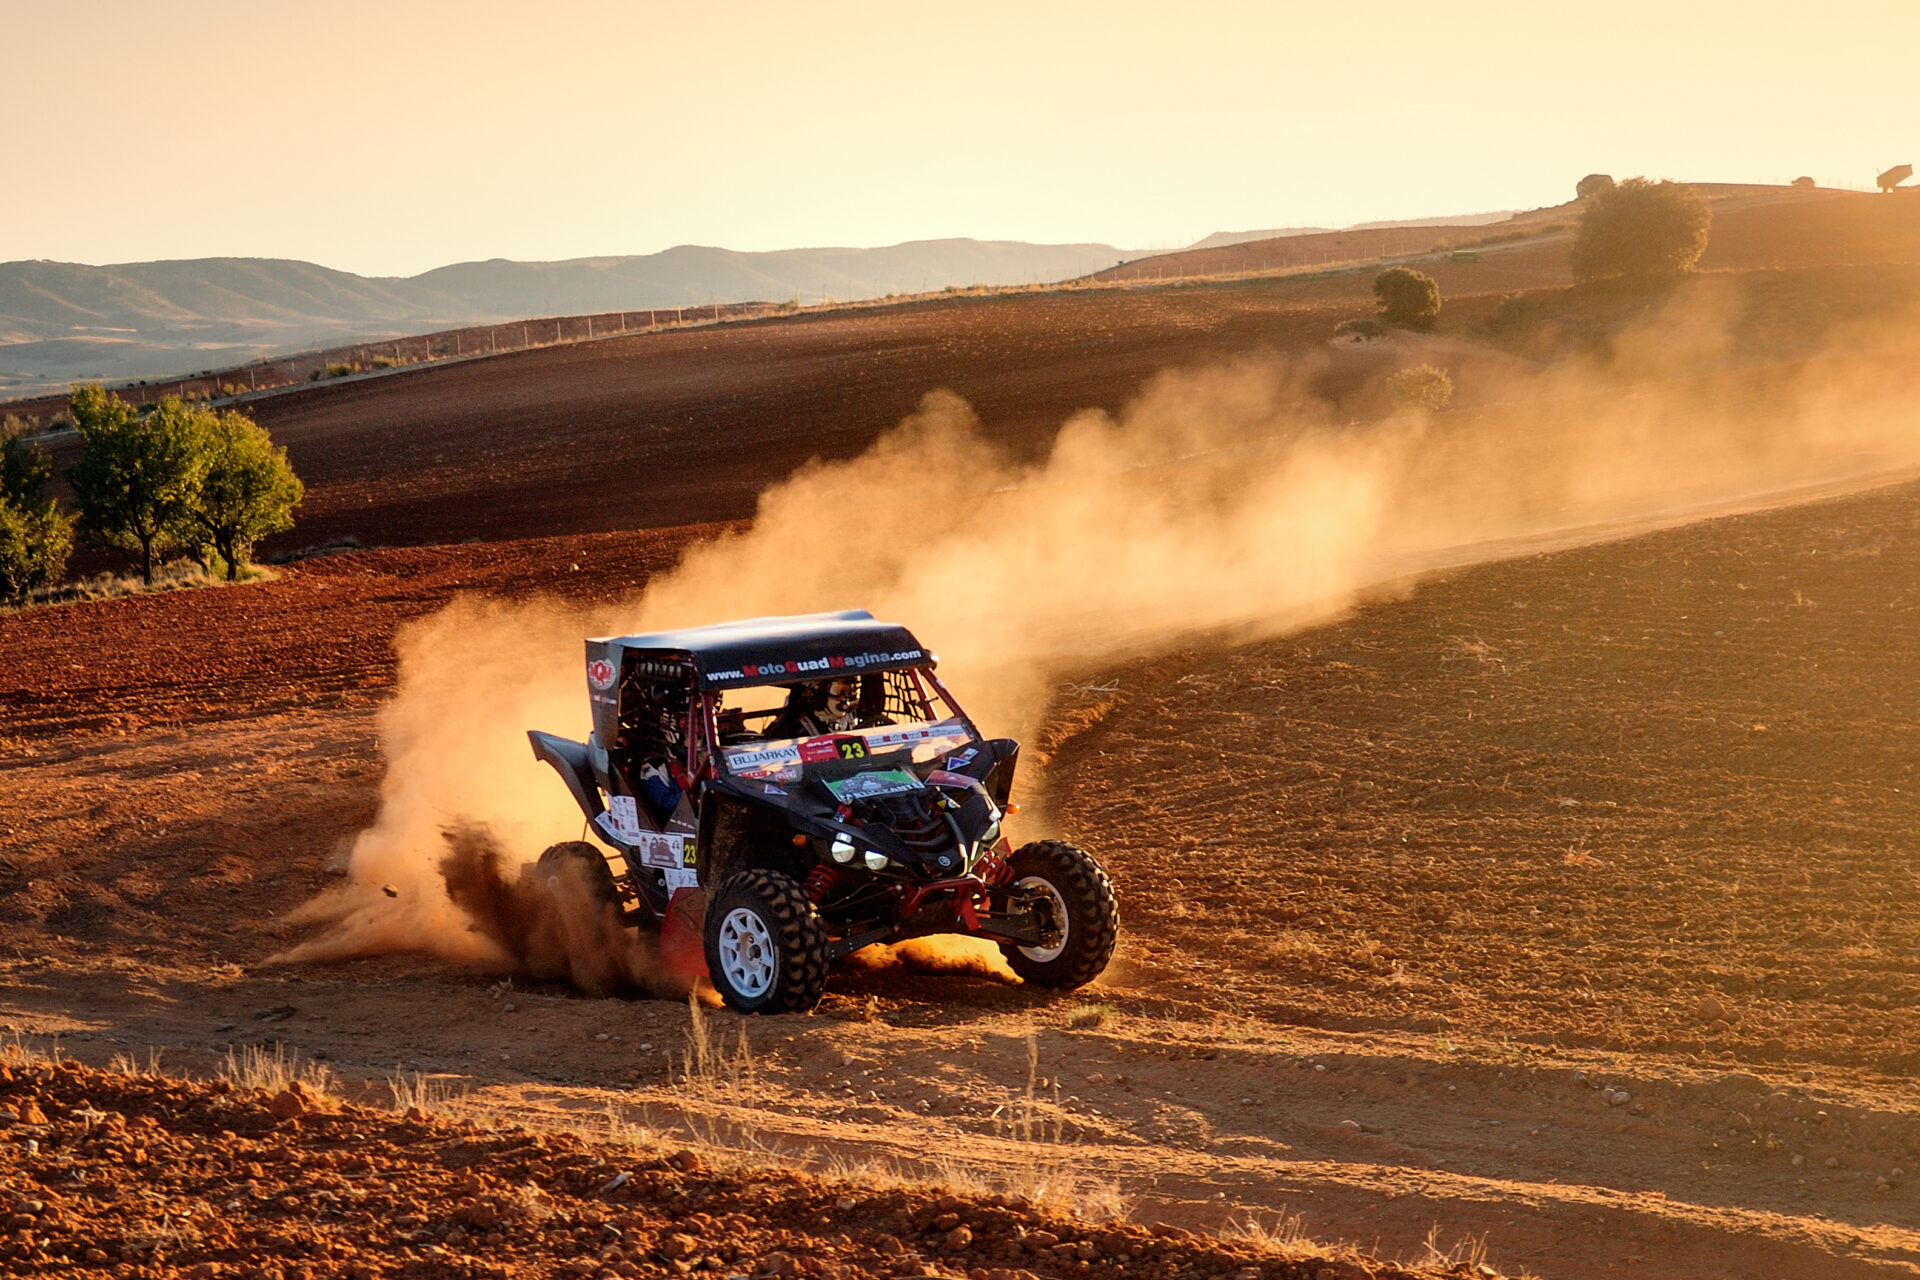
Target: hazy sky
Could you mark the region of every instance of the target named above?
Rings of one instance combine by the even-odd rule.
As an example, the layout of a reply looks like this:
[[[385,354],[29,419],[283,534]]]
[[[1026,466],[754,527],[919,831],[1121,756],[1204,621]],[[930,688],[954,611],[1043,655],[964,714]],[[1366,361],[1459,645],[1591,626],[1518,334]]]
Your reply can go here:
[[[1920,6],[1886,0],[1808,4],[1617,0],[1585,5],[1462,2],[1164,3],[687,3],[191,0],[1,0],[0,257],[99,262],[222,255],[297,257],[368,274],[406,274],[460,259],[646,253],[684,242],[757,249],[963,236],[1167,247],[1222,230],[1358,221],[1558,203],[1588,171],[1726,181],[1785,181],[1799,174],[1861,186],[1891,164],[1920,160],[1920,117],[1910,61],[1920,54]]]

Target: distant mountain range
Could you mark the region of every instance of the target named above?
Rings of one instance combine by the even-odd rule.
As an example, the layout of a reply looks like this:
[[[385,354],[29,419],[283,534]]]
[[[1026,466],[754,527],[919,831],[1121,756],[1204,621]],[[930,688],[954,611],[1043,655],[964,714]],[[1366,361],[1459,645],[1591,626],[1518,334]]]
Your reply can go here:
[[[1365,222],[1337,228],[1313,226],[1232,232],[1216,232],[1188,246],[1189,250],[1215,248],[1270,239],[1334,232],[1433,226],[1478,226],[1503,221],[1513,216],[1516,211],[1509,210],[1476,214],[1433,217],[1401,220]]]
[[[684,245],[653,254],[546,262],[480,261],[445,266],[411,277],[365,277],[297,260],[216,258],[96,266],[38,260],[0,263],[0,400],[61,389],[70,381],[156,379],[245,364],[266,357],[387,337],[533,317],[687,307],[718,303],[847,300],[935,291],[952,286],[1050,283],[1087,276],[1139,255],[1102,244],[1045,244],[948,238],[876,248],[820,248],[759,252]],[[1319,227],[1212,234],[1192,247],[1204,248],[1327,230]],[[1508,216],[1492,213],[1358,225],[1365,228],[1429,225],[1479,225]]]
[[[40,261],[0,262],[0,397],[76,380],[159,377],[239,364],[268,355],[353,341],[528,317],[691,306],[720,302],[855,299],[960,286],[1048,283],[1090,274],[1122,260],[1122,251],[1100,244],[1053,245],[950,239],[866,249],[822,248],[750,253],[687,245],[648,255],[528,263],[496,260],[455,264],[405,278],[370,278],[295,260],[220,258],[98,266]]]

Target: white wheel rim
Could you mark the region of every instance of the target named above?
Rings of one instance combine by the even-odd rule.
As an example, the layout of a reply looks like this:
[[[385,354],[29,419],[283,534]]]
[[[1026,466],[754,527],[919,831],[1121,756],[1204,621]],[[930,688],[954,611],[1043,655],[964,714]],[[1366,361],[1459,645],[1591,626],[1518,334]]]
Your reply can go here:
[[[1058,889],[1051,881],[1039,876],[1027,876],[1016,881],[1017,887],[1038,886],[1045,889],[1051,900],[1054,920],[1060,935],[1060,942],[1053,947],[1023,946],[1018,948],[1022,955],[1037,963],[1048,963],[1058,958],[1066,949],[1070,925],[1066,901]]]
[[[745,998],[757,998],[772,988],[776,974],[775,951],[770,930],[758,914],[746,908],[736,908],[727,915],[720,925],[717,947],[722,969],[728,983],[737,994]]]

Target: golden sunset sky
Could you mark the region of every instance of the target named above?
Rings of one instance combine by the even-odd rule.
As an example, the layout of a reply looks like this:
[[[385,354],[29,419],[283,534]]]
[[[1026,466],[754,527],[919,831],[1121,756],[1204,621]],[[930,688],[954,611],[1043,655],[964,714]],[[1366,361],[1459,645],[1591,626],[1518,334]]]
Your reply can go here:
[[[879,244],[953,236],[1169,248],[1220,230],[1327,224],[1557,204],[1590,171],[1714,181],[1869,183],[1880,168],[1920,158],[1920,91],[1913,88],[1920,6],[1909,3],[1401,3],[865,3],[332,2],[322,5],[253,0],[0,0],[6,104],[0,118],[0,259],[45,258],[95,263],[222,255],[297,257],[367,274],[407,274],[456,260],[645,253],[686,242],[748,249]]]

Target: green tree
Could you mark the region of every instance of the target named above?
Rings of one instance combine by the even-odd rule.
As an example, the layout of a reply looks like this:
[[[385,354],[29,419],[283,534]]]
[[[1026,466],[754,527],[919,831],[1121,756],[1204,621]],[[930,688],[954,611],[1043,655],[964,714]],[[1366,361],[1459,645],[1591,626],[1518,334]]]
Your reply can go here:
[[[9,497],[21,506],[36,505],[45,500],[45,488],[52,475],[51,457],[44,448],[23,438],[36,426],[31,420],[13,415],[0,419],[0,494]]]
[[[1441,295],[1436,281],[1423,273],[1406,267],[1392,267],[1379,273],[1374,280],[1372,288],[1378,302],[1380,318],[1388,324],[1419,330],[1429,330],[1441,311]]]
[[[1706,248],[1712,215],[1706,201],[1685,184],[1635,177],[1593,196],[1582,213],[1571,250],[1570,263],[1575,280],[1585,283],[1613,278],[1649,282],[1676,278],[1691,271]]]
[[[242,413],[230,411],[216,413],[198,409],[205,465],[191,519],[225,563],[228,582],[236,579],[257,539],[293,527],[292,510],[302,500],[304,489],[287,460],[284,448],[275,447],[268,432]]]
[[[1576,185],[1576,198],[1583,200],[1602,194],[1613,189],[1616,185],[1614,180],[1610,175],[1595,173],[1582,178]]]
[[[0,599],[17,600],[29,591],[57,580],[64,571],[71,548],[72,521],[55,503],[47,502],[35,508],[25,508],[0,494]]]
[[[18,599],[33,589],[59,579],[65,568],[72,544],[72,520],[45,493],[53,470],[47,450],[22,438],[34,424],[11,415],[0,422],[0,599]]]
[[[156,561],[201,544],[191,517],[206,465],[201,425],[183,401],[171,396],[143,419],[128,404],[97,386],[76,386],[68,409],[83,443],[83,457],[67,474],[79,507],[80,532],[92,544],[124,553],[139,567],[144,583],[151,584]]]
[[[1388,379],[1388,388],[1396,407],[1432,413],[1444,409],[1451,399],[1455,387],[1450,377],[1443,369],[1425,363],[1399,370]]]

